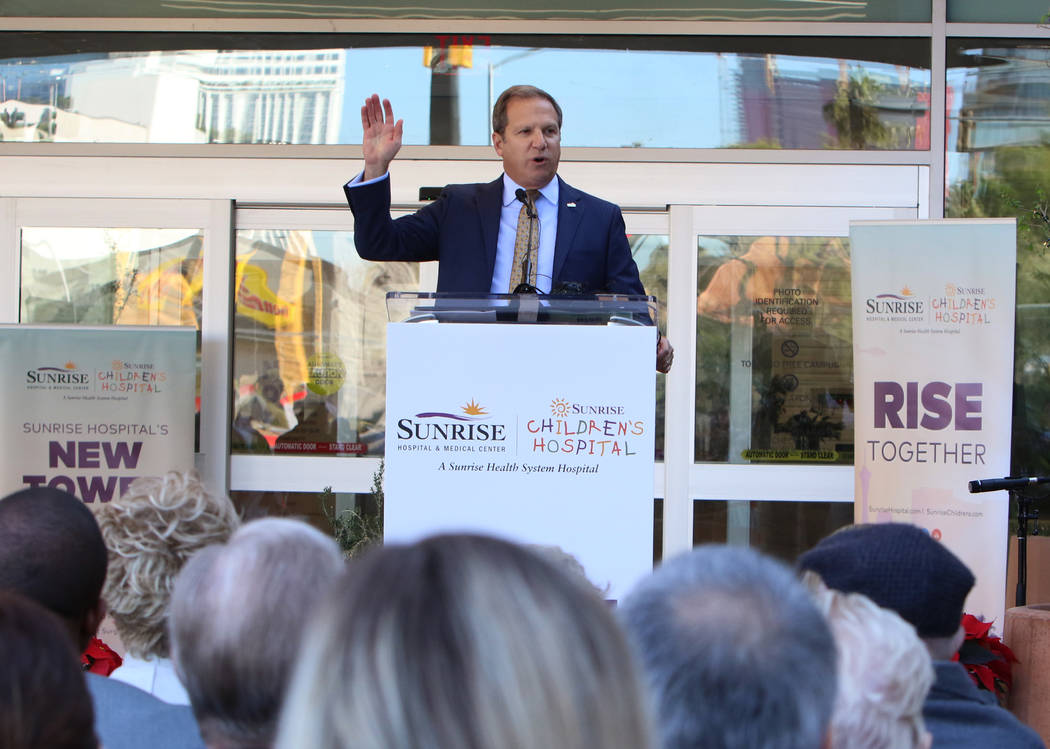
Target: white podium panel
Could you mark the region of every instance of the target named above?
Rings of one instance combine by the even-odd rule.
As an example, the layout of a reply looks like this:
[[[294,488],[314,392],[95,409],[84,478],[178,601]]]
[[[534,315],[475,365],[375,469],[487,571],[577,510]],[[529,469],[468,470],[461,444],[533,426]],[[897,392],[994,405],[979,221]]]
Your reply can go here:
[[[655,386],[655,327],[638,326],[423,323],[389,323],[384,537],[387,543],[412,540],[438,532],[472,531],[494,534],[524,543],[557,546],[580,560],[590,580],[615,600],[652,567]]]

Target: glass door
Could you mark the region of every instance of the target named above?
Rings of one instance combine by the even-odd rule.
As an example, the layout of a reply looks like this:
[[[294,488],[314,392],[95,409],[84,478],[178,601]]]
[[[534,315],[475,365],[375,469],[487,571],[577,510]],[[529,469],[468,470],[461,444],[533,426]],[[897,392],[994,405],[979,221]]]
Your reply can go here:
[[[705,542],[749,544],[789,560],[834,529],[852,521],[853,466],[852,332],[849,221],[857,220],[917,219],[919,210],[914,194],[901,196],[899,206],[778,205],[671,206],[671,334],[677,348],[676,369],[668,379],[667,445],[664,544],[665,553]]]

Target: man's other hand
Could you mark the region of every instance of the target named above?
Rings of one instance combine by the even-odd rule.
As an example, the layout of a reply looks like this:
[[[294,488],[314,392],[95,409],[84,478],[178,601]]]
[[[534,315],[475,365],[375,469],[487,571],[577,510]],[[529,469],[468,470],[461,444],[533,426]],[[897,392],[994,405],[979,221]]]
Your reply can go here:
[[[365,167],[362,177],[365,181],[383,176],[387,172],[390,163],[401,148],[403,133],[403,121],[398,119],[395,123],[391,102],[385,98],[381,103],[377,93],[366,99],[361,111],[363,134],[362,145]]]
[[[666,336],[660,335],[658,339],[656,363],[656,367],[658,371],[665,374],[668,373],[672,365],[674,356],[674,350]]]

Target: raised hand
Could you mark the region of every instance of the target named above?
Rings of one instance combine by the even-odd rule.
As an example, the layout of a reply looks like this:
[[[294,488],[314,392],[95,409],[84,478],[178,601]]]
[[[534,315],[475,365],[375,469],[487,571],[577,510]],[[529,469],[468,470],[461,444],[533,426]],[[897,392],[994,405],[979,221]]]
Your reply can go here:
[[[365,164],[363,179],[368,180],[379,177],[387,172],[390,163],[399,151],[402,144],[403,128],[403,121],[398,119],[395,123],[390,101],[385,99],[381,102],[377,93],[366,99],[361,111],[363,134],[362,145]]]

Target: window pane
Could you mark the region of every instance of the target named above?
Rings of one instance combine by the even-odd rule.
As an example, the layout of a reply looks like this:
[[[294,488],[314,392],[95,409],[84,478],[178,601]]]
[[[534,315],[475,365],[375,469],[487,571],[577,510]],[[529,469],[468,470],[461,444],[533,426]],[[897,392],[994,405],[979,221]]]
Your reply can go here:
[[[23,227],[21,234],[21,323],[55,323],[151,325],[192,325],[200,330],[201,296],[203,273],[203,234],[202,230],[114,228],[43,228]]]
[[[851,464],[853,460],[853,409],[851,304],[848,240],[837,237],[723,237],[699,237],[695,460],[733,463],[806,462]]]
[[[155,143],[356,144],[361,140],[360,103],[375,90],[390,98],[404,126],[406,145],[490,145],[492,97],[508,86],[526,80],[551,92],[566,111],[563,146],[708,148],[877,149],[928,149],[929,40],[916,38],[499,35],[464,37],[423,35],[274,35],[270,38],[221,34],[0,34],[0,133],[8,141]]]
[[[749,546],[778,558],[793,565],[800,554],[816,545],[822,538],[840,528],[853,523],[853,504],[849,502],[807,502],[694,500],[694,545],[705,543],[733,543]]]
[[[377,498],[372,494],[325,492],[326,487],[319,487],[318,492],[276,492],[232,491],[230,496],[240,515],[246,521],[267,517],[290,517],[306,521],[326,534],[334,536],[345,552],[355,547],[364,535],[381,528]]]
[[[1048,10],[1048,6],[1045,0],[1008,0],[992,3],[987,0],[947,0],[947,22],[1023,23],[1036,24],[1042,22]]]
[[[1045,243],[1050,237],[1049,226],[1040,218],[1048,208],[1049,187],[1045,176],[1050,172],[1050,42],[1045,40],[973,39],[949,39],[948,44],[947,132],[948,136],[946,216],[953,217],[1017,217],[1019,221],[1017,252],[1017,309],[1015,343],[1015,386],[1011,473],[1015,475],[1039,475],[1050,472],[1050,259]]]
[[[83,228],[45,228],[23,227],[21,231],[21,279],[20,322],[98,325],[171,325],[192,326],[197,329],[197,410],[199,418],[200,375],[200,339],[203,275],[203,229]],[[196,447],[199,451],[199,421],[198,417]]]
[[[667,276],[669,239],[668,235],[644,234],[628,235],[633,257],[638,267],[646,294],[657,297],[660,330],[666,331],[667,315],[666,297],[667,293]],[[656,379],[656,407],[654,440],[655,444],[655,459],[659,461],[664,459],[664,411],[666,391],[666,378],[659,375]]]
[[[281,230],[238,230],[234,335],[234,420],[231,436],[232,452],[335,455],[382,455],[385,425],[385,339],[387,316],[384,298],[388,290],[418,290],[418,264],[409,263],[375,263],[361,260],[354,249],[352,233],[337,231]]]
[[[524,5],[505,5],[499,8],[499,19],[549,19],[627,20],[782,21],[930,21],[930,3],[893,0],[782,0],[773,3],[768,0],[693,0],[689,3],[643,7],[634,0],[574,0],[568,3],[545,0]],[[301,18],[306,15],[328,18],[420,18],[421,5],[415,0],[390,0],[381,4],[342,0],[315,0],[307,5],[279,5],[269,2],[244,2],[236,4],[174,3],[161,0],[137,0],[133,3],[91,4],[91,15],[149,17]],[[493,13],[491,6],[482,4],[465,4],[456,0],[431,0],[424,6],[426,19],[445,18],[463,24],[465,18],[490,20]],[[70,16],[68,0],[35,0],[15,4],[13,15],[44,17]],[[0,6],[0,16],[12,15],[4,6]]]

